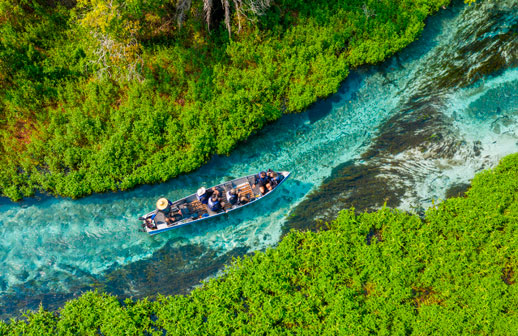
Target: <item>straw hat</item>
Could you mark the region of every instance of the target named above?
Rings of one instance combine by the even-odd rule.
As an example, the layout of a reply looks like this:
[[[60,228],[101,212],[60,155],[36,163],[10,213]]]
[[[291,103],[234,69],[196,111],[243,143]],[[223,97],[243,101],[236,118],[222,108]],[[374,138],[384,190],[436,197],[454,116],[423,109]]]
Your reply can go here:
[[[202,187],[197,190],[197,195],[201,197],[201,196],[205,194],[206,190],[204,187]]]
[[[168,200],[165,198],[161,198],[157,201],[156,205],[158,210],[164,210],[168,205]]]

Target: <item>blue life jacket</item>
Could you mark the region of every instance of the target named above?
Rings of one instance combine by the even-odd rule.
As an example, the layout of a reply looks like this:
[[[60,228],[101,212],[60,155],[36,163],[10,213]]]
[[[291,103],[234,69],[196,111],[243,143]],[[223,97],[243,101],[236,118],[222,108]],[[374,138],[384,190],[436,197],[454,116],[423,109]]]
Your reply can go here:
[[[209,198],[208,201],[208,205],[209,209],[213,211],[217,211],[221,209],[221,205],[219,200],[213,201],[212,198]]]
[[[209,200],[213,193],[213,190],[208,189],[205,193],[201,196],[196,195],[197,199],[203,204],[207,204]]]
[[[259,175],[261,174],[257,174],[255,180],[256,178],[255,184],[265,184],[269,182],[270,178],[266,175],[264,178]]]
[[[229,202],[229,203],[233,205],[237,203],[237,195],[235,194],[231,194],[230,191],[227,191],[226,194],[227,198]]]
[[[162,210],[159,210],[167,214],[169,214],[171,210],[171,207],[173,204],[168,198],[167,202],[168,200],[168,204],[166,208]]]
[[[277,184],[281,182],[284,178],[284,176],[280,174],[278,174],[275,178],[275,180]]]
[[[201,196],[196,195],[197,199],[203,204],[207,204],[208,200],[208,198],[206,194],[206,193]]]

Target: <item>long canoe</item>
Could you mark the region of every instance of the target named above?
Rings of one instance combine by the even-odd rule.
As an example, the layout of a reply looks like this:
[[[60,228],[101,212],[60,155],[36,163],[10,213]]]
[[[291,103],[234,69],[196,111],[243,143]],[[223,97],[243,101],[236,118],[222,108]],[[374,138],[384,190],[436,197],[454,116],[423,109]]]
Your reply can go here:
[[[164,232],[187,225],[228,213],[254,203],[267,196],[280,187],[289,176],[291,172],[282,171],[276,173],[283,176],[282,180],[270,191],[263,195],[261,193],[258,186],[254,187],[255,175],[251,175],[232,180],[215,186],[220,192],[222,199],[226,204],[225,208],[218,212],[211,211],[206,204],[202,204],[194,194],[173,202],[169,210],[169,215],[164,215],[169,218],[169,222],[162,220],[155,220],[158,216],[151,220],[152,216],[158,214],[159,210],[154,210],[139,218],[142,222],[145,231],[152,235]],[[234,188],[242,194],[248,196],[249,202],[242,204],[230,205],[227,198],[227,191]]]

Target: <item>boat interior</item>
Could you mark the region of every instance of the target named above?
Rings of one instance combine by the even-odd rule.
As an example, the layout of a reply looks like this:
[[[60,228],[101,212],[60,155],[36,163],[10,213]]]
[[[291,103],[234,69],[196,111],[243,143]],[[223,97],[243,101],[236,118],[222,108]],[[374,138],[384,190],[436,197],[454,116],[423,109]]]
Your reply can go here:
[[[216,215],[244,205],[262,197],[261,193],[258,186],[254,187],[255,179],[255,175],[251,175],[220,184],[214,187],[219,190],[221,199],[225,204],[222,210],[215,212],[209,209],[207,205],[200,202],[194,194],[174,202],[171,205],[168,212],[157,211],[153,211],[147,214],[143,218],[147,232],[168,228],[177,225]],[[239,195],[247,197],[248,202],[242,204],[238,203],[232,206],[227,198],[226,193],[233,188],[237,189]],[[153,214],[156,214],[154,220],[149,220]],[[285,176],[284,174],[279,172],[279,174]],[[272,192],[276,187],[274,185]]]

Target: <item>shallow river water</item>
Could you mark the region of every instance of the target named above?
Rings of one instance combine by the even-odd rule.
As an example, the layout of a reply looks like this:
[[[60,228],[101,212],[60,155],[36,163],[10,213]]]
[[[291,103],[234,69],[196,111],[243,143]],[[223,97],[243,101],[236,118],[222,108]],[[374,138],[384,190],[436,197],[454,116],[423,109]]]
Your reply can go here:
[[[145,186],[126,192],[95,195],[79,200],[45,197],[29,199],[16,204],[0,199],[0,317],[5,318],[18,314],[20,309],[34,309],[41,303],[52,310],[86,290],[96,288],[125,297],[141,297],[146,295],[185,293],[202,280],[217,274],[232,258],[277,244],[283,233],[292,228],[312,229],[318,221],[334,218],[339,209],[355,206],[360,211],[378,208],[385,204],[420,214],[434,202],[463,191],[476,172],[494,166],[502,156],[518,151],[518,0],[484,1],[468,7],[459,3],[429,19],[420,39],[381,65],[362,68],[352,72],[336,94],[314,105],[304,113],[285,116],[244,143],[228,157],[216,157],[198,171],[159,185]],[[158,197],[176,199],[192,193],[200,186],[210,186],[240,176],[254,173],[266,167],[292,171],[292,176],[281,188],[264,200],[232,214],[151,237],[139,230],[138,216],[152,208]]]

